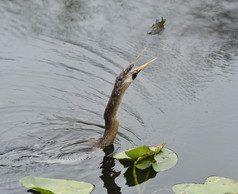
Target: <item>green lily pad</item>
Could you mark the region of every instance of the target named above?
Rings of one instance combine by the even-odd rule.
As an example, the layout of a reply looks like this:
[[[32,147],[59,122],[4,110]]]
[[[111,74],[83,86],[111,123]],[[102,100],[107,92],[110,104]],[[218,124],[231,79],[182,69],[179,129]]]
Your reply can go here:
[[[115,155],[114,158],[120,160],[124,160],[133,161],[133,159],[128,156],[127,155],[124,151],[122,152],[121,152]]]
[[[152,165],[153,169],[157,172],[163,171],[168,169],[171,168],[177,164],[178,158],[176,154],[171,150],[167,148],[164,148],[165,143],[162,144],[162,145],[155,147],[142,146],[137,148],[132,149],[127,151],[121,152],[113,157],[119,160],[127,160],[134,161],[134,164],[138,169],[143,170],[147,168]]]
[[[140,146],[142,147],[139,147],[126,151],[125,150],[125,154],[133,160],[136,160],[143,155],[150,151],[150,148],[147,146]]]
[[[176,165],[178,161],[178,157],[177,157],[176,153],[175,153],[171,150],[167,148],[163,148],[159,154],[155,155],[155,158],[156,162],[152,164],[153,169],[157,172],[164,171],[169,169]]]
[[[114,158],[118,159],[119,160],[129,160],[134,161],[141,157],[141,159],[143,159],[150,156],[158,154],[163,147],[164,147],[165,143],[165,141],[162,145],[155,147],[153,147],[143,146],[131,149],[130,150],[121,152],[115,155]]]
[[[21,179],[20,182],[22,185],[30,189],[41,192],[43,194],[73,194],[77,193],[84,194],[88,194],[92,191],[94,187],[92,184],[84,182],[80,182],[72,180],[57,179],[45,178],[41,178],[28,176]]]
[[[136,163],[136,167],[141,170],[143,170],[147,168],[152,164],[155,162],[154,157],[147,157],[147,158],[140,160]]]
[[[233,194],[238,193],[238,183],[231,179],[229,179],[224,177],[210,176],[212,177],[207,178],[205,183],[203,184],[199,184],[187,183],[174,185],[172,188],[175,193],[178,194],[182,194],[180,193],[187,194],[201,194],[199,193],[205,194],[209,194],[213,193],[220,194],[228,193]]]

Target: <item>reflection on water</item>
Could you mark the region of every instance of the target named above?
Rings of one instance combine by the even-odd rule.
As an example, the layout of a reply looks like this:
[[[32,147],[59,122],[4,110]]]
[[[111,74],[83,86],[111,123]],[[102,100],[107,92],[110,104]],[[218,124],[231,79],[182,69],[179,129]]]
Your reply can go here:
[[[0,193],[23,193],[27,191],[18,183],[20,178],[27,175],[78,180],[82,180],[93,183],[96,187],[93,193],[136,193],[136,187],[128,187],[128,180],[124,177],[126,170],[111,156],[119,151],[142,145],[157,145],[164,141],[179,154],[180,162],[176,167],[158,175],[146,182],[148,191],[156,191],[160,187],[170,187],[177,182],[204,182],[205,177],[212,175],[226,176],[233,179],[238,179],[235,173],[237,157],[232,149],[236,147],[237,125],[237,87],[238,41],[237,37],[238,27],[238,2],[234,0],[218,1],[158,1],[154,0],[130,2],[124,1],[90,1],[68,0],[59,1],[1,0],[0,5],[0,131]],[[87,159],[75,164],[59,164],[40,162],[59,152],[60,148],[84,140],[101,137],[104,129],[103,113],[113,86],[115,78],[122,68],[134,60],[145,46],[148,50],[138,64],[145,62],[156,56],[158,60],[143,71],[129,88],[123,99],[119,112],[120,124],[119,133],[114,144],[115,150],[105,154],[87,152]],[[164,34],[152,36],[146,34],[148,29],[156,19],[163,16],[166,20]]]
[[[101,164],[100,169],[102,169],[101,175],[100,177],[103,182],[104,182],[104,186],[107,190],[107,193],[114,193],[118,194],[121,193],[121,188],[116,184],[115,179],[122,173],[119,171],[115,171],[114,169],[115,163],[115,159],[111,156],[110,155],[113,151],[114,150],[114,146],[112,145],[110,146],[108,146],[105,150],[105,155]]]

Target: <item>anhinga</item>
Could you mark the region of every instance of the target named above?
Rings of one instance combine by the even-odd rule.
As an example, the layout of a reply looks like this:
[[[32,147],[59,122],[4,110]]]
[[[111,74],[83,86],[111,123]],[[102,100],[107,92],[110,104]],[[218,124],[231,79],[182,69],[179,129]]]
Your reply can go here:
[[[145,67],[154,61],[156,58],[141,66],[133,70],[132,69],[143,53],[144,53],[145,49],[144,49],[134,62],[129,65],[124,69],[122,71],[116,79],[114,87],[104,113],[105,125],[105,129],[103,137],[96,139],[82,140],[68,144],[67,144],[60,148],[60,152],[56,154],[53,158],[62,159],[68,159],[72,160],[77,159],[84,159],[90,157],[92,149],[96,147],[103,149],[108,146],[112,144],[115,138],[118,131],[119,123],[118,114],[118,110],[123,96],[126,90],[137,76],[140,71]],[[85,155],[82,155],[82,152],[85,152]],[[74,145],[80,144],[80,146],[76,146]]]
[[[115,82],[114,87],[104,113],[105,125],[105,129],[104,134],[102,138],[98,139],[97,143],[97,147],[104,148],[109,145],[112,144],[115,138],[118,131],[119,123],[118,114],[118,110],[123,96],[130,85],[137,76],[140,71],[145,67],[154,61],[156,58],[141,66],[133,70],[132,69],[136,63],[142,55],[144,53],[145,49],[144,49],[134,62],[129,65],[124,69],[122,71],[116,79]]]

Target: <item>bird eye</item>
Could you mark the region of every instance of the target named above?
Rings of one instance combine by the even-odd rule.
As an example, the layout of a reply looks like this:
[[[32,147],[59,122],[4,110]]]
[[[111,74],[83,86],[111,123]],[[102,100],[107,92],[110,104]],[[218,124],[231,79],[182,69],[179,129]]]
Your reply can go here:
[[[132,64],[128,67],[128,71],[132,71],[130,70],[132,69],[134,65]]]

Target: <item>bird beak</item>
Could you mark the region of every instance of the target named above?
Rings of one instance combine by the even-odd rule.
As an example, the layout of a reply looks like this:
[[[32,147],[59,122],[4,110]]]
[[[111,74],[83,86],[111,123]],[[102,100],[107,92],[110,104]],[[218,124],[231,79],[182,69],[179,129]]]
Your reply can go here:
[[[144,48],[144,49],[136,59],[133,64],[136,64],[137,62],[143,54],[145,52],[146,48]]]
[[[157,59],[158,58],[155,58],[150,61],[141,66],[136,69],[138,72],[140,71],[145,67]]]
[[[157,59],[158,58],[154,58],[154,59],[137,68],[131,71],[132,74],[136,72],[138,73],[145,67]],[[139,59],[142,55],[146,49],[147,48],[145,48],[136,59],[133,64],[136,64]]]

